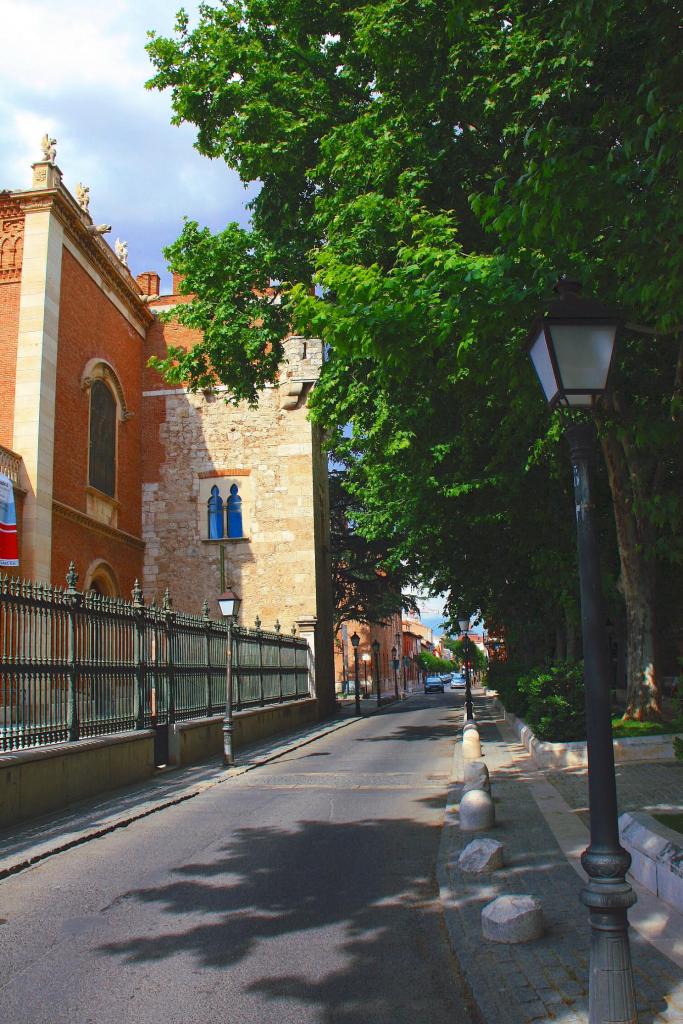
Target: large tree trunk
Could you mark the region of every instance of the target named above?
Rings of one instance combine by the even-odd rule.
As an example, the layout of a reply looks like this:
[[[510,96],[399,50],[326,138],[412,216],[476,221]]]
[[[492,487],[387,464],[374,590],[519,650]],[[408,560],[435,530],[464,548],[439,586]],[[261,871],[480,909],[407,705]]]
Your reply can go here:
[[[655,650],[655,613],[656,561],[651,551],[652,544],[651,527],[634,510],[634,487],[643,482],[637,480],[637,467],[630,464],[623,444],[613,433],[609,432],[603,436],[602,444],[607,466],[613,502],[620,561],[620,588],[625,599],[627,632],[627,705],[625,717],[640,720],[661,718],[661,694],[657,678]]]

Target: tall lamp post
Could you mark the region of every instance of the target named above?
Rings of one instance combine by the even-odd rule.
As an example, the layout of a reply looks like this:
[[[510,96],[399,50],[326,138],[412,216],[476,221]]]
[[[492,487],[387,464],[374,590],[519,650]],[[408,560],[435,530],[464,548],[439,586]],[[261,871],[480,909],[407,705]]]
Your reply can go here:
[[[625,877],[632,859],[619,840],[610,703],[610,677],[607,646],[604,634],[605,613],[600,574],[598,534],[593,495],[596,432],[593,418],[568,423],[565,432],[570,450],[574,486],[582,623],[587,732],[590,842],[581,859],[589,880],[580,897],[589,910],[592,931],[590,959],[589,1024],[637,1024],[637,1013],[629,943],[627,910],[637,900]],[[562,278],[555,289],[557,296],[538,319],[529,335],[528,352],[550,407],[591,410],[605,392],[621,317],[600,301],[582,296],[579,283]]]
[[[396,700],[400,699],[399,698],[398,681],[398,676],[397,674],[400,663],[397,656],[397,649],[395,646],[391,648],[393,672],[394,674],[395,696]]]
[[[458,619],[459,627],[463,635],[463,648],[465,668],[465,680],[466,686],[465,697],[466,721],[474,721],[472,696],[471,687],[470,662],[470,646],[469,635],[470,617]]]
[[[367,667],[371,660],[371,656],[369,652],[365,652],[362,656],[362,660],[364,669],[364,688],[365,696],[367,697],[369,692],[368,683]]]
[[[232,627],[237,618],[241,601],[239,597],[229,588],[218,599],[219,608],[227,624],[226,680],[226,700],[223,724],[223,763],[227,766],[234,766],[233,733],[232,664]]]
[[[380,643],[378,640],[374,640],[371,645],[373,650],[375,662],[375,671],[377,683],[377,707],[381,707],[381,693],[380,670],[379,655],[380,647]]]
[[[399,675],[401,684],[401,688],[404,696],[406,695],[406,681],[405,664],[402,657],[403,651],[402,636],[402,632],[397,631],[395,636],[397,652],[396,656],[399,660]]]
[[[351,643],[353,648],[354,664],[355,700],[355,714],[359,717],[361,713],[360,700],[359,661],[358,648],[360,641],[360,637],[355,631],[351,637]]]

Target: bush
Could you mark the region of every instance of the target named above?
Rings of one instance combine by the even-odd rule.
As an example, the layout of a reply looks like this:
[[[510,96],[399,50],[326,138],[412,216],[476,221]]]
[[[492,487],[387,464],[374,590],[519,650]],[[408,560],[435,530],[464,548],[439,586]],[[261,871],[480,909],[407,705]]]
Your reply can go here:
[[[552,742],[563,742],[585,739],[586,735],[584,696],[583,663],[565,663],[543,669],[538,669],[522,674],[512,666],[506,666],[507,671],[493,673],[499,668],[497,663],[490,668],[495,680],[494,685],[506,710],[524,719],[539,739]]]
[[[501,702],[507,711],[519,717],[524,718],[527,710],[527,696],[518,690],[518,681],[523,672],[522,668],[512,662],[492,661],[489,666],[488,675],[488,687],[496,691]]]

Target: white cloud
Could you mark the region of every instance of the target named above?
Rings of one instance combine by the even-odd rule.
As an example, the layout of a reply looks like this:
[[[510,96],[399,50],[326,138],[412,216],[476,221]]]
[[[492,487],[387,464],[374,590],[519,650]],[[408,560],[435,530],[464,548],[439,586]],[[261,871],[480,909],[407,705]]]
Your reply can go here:
[[[191,126],[172,127],[170,95],[144,89],[153,71],[144,48],[149,28],[168,35],[182,0],[146,0],[145,5],[126,0],[92,4],[92,0],[61,0],[59,6],[45,0],[3,0],[3,30],[11,45],[4,48],[0,71],[0,189],[29,187],[31,163],[40,157],[39,141],[46,130],[57,139],[57,162],[72,193],[78,180],[90,185],[93,219],[112,223],[114,236],[128,239],[133,272],[164,266],[160,248],[176,239],[184,214],[218,229],[234,218],[246,223],[245,203],[249,197],[236,175],[219,162],[202,158],[192,147],[196,133]],[[199,4],[185,4],[191,17]]]

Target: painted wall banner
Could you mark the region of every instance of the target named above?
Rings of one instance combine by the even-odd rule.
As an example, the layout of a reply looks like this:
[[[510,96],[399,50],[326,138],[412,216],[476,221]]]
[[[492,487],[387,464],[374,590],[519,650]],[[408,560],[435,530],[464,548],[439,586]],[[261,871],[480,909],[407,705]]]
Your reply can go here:
[[[0,566],[4,567],[19,566],[18,552],[18,541],[16,519],[16,511],[12,481],[5,475],[0,472]]]

